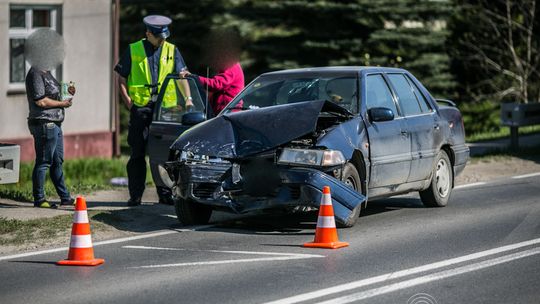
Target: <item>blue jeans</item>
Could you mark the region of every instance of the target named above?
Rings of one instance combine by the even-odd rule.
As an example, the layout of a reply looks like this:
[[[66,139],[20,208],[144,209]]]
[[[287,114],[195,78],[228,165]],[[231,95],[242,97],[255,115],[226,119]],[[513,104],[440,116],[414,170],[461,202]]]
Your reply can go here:
[[[65,185],[62,167],[63,159],[63,134],[60,126],[54,123],[30,123],[29,126],[30,131],[34,138],[34,143],[36,155],[35,164],[32,175],[34,203],[37,203],[45,201],[44,187],[47,169],[49,169],[50,177],[61,200],[70,200],[70,194]]]

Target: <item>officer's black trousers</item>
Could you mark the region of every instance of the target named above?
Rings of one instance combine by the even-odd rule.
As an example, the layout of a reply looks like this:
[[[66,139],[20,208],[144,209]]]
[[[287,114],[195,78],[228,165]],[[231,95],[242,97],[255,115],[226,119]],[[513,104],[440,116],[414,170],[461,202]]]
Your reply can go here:
[[[140,200],[144,192],[145,186],[146,171],[147,171],[145,158],[148,139],[149,127],[152,121],[153,111],[153,107],[149,106],[145,107],[138,107],[134,105],[131,109],[127,140],[131,150],[130,158],[127,164],[128,182],[129,193],[132,200]],[[170,195],[170,189],[157,186],[157,190],[160,200],[167,199]]]

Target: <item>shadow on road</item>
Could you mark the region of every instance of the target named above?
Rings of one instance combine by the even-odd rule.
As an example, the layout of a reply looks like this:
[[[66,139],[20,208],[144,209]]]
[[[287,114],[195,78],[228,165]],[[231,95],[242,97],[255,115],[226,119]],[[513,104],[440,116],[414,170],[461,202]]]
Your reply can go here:
[[[165,229],[177,229],[182,227],[176,218],[173,206],[158,204],[144,204],[136,207],[116,209],[104,210],[102,208],[107,206],[114,207],[118,207],[118,203],[98,202],[88,202],[88,206],[91,213],[93,207],[99,207],[100,209],[98,213],[91,216],[91,221],[97,221],[113,227],[119,230],[132,232],[143,233],[152,232]]]
[[[239,234],[262,235],[312,235],[316,225],[318,214],[318,210],[300,211],[293,213],[278,212],[250,214],[231,214],[215,211],[210,221],[210,227],[197,228],[197,231],[212,232],[221,232]],[[111,226],[119,230],[140,233],[152,232],[165,229],[191,229],[191,226],[184,226],[177,220],[173,206],[158,204],[144,204],[136,207],[117,209],[103,210],[91,216],[91,221],[97,221]],[[401,209],[424,208],[419,198],[411,197],[395,197],[370,201],[367,208],[362,210],[359,221],[360,224],[363,217],[374,215]],[[89,208],[118,207],[118,203],[100,202],[88,202]]]

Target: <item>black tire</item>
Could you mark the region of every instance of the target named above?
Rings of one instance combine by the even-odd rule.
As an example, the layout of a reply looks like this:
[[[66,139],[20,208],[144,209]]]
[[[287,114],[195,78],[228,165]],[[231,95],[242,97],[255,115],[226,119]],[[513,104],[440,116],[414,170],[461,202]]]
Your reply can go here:
[[[360,193],[362,192],[362,185],[360,177],[358,172],[354,165],[350,163],[346,163],[343,169],[341,181],[351,188]],[[360,215],[362,203],[353,209],[351,214],[345,222],[337,221],[336,222],[337,227],[342,228],[348,228],[353,227],[356,223]]]
[[[175,204],[175,209],[178,220],[184,225],[202,225],[208,223],[212,213],[211,207],[201,204],[195,202],[189,199],[174,199]]]
[[[430,185],[427,189],[419,192],[424,206],[429,207],[442,207],[446,206],[450,197],[454,182],[454,177],[452,165],[446,151],[440,151],[437,156],[432,173]]]

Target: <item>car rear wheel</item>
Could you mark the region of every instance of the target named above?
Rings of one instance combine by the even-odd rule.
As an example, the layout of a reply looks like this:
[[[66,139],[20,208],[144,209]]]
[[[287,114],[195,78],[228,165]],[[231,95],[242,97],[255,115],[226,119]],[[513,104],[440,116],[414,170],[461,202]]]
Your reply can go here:
[[[443,207],[447,205],[451,192],[454,181],[453,171],[451,163],[447,154],[445,151],[440,151],[437,156],[434,168],[433,169],[431,182],[428,188],[420,192],[420,196],[423,203],[426,207]]]
[[[175,209],[178,220],[184,225],[200,225],[208,223],[212,213],[212,209],[208,206],[201,204],[189,199],[174,199],[175,205]]]
[[[344,167],[342,174],[341,181],[351,188],[358,192],[362,192],[361,180],[358,172],[355,166],[351,163],[347,163]],[[337,221],[336,225],[341,228],[349,228],[354,226],[356,222],[359,217],[361,209],[361,204],[353,209],[351,214],[345,222]]]

